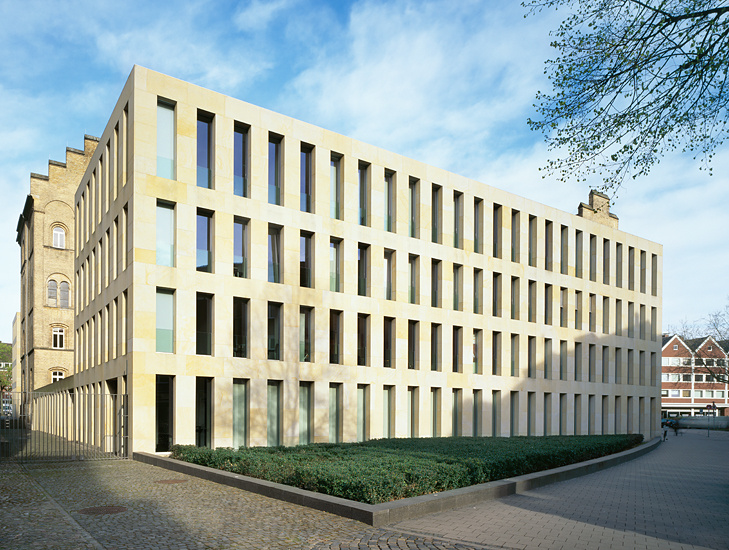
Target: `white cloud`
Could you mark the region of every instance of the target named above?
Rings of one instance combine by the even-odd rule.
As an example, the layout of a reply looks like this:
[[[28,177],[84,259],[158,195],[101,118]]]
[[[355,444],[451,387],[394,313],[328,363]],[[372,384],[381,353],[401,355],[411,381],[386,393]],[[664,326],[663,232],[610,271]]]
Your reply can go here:
[[[265,31],[272,20],[290,7],[292,3],[288,0],[271,0],[267,1],[257,0],[251,0],[247,5],[239,9],[237,13],[233,16],[233,21],[238,29],[245,32],[254,32],[259,33]]]

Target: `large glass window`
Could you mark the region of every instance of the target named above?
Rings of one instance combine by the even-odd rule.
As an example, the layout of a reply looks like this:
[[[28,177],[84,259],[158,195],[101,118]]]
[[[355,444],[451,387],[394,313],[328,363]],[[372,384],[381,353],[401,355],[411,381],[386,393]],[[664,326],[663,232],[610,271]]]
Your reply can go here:
[[[283,283],[283,272],[281,262],[282,253],[281,248],[281,227],[269,224],[268,233],[268,282],[279,283]]]
[[[158,288],[156,292],[156,352],[163,352],[174,353],[174,290]]]
[[[247,172],[248,168],[248,127],[236,122],[234,129],[234,194],[238,196],[249,197]]]
[[[197,128],[197,187],[212,188],[212,165],[211,161],[212,127],[212,116],[198,111]]]
[[[212,272],[212,240],[211,236],[212,224],[212,213],[198,209],[197,216],[197,271]]]
[[[233,299],[233,356],[243,358],[248,357],[249,310],[249,300],[245,298],[235,297]]]
[[[157,176],[169,179],[175,179],[175,110],[174,105],[162,100],[158,100],[157,111]]]
[[[197,293],[196,318],[196,353],[199,355],[212,355],[213,312],[213,295],[204,293]]]
[[[174,267],[175,263],[175,205],[158,200],[157,207],[156,234],[156,261],[158,265]]]
[[[282,205],[282,192],[281,185],[282,181],[281,172],[281,139],[269,133],[268,154],[268,200],[269,204]]]
[[[282,360],[281,342],[282,334],[282,304],[278,303],[268,303],[268,325],[267,356],[269,360]]]
[[[233,274],[237,277],[248,277],[248,272],[247,268],[248,260],[248,220],[236,217],[234,219],[234,244]]]
[[[313,147],[302,143],[300,153],[300,210],[303,212],[313,212],[313,192],[312,177],[313,179],[312,167]]]

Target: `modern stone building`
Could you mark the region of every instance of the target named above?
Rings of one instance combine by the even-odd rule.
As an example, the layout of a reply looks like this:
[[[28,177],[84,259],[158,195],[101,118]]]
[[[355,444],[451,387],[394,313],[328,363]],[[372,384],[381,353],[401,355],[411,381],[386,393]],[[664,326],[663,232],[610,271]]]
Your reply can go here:
[[[405,436],[581,434],[627,432],[656,433],[660,412],[661,245],[619,231],[607,198],[595,192],[576,216],[352,139],[140,67],[134,68],[75,192],[75,228],[66,232],[75,242],[75,374],[54,386],[81,394],[128,393],[131,446],[134,451],[165,451],[172,442],[219,446],[292,444]]]
[[[48,176],[34,173],[30,174],[30,191],[17,225],[17,240],[21,255],[21,295],[20,310],[13,323],[13,347],[17,383],[14,391],[32,391],[63,378],[73,372],[73,339],[74,313],[72,300],[74,273],[74,196],[98,142],[96,138],[84,136],[84,150],[66,148],[66,162],[49,161]]]

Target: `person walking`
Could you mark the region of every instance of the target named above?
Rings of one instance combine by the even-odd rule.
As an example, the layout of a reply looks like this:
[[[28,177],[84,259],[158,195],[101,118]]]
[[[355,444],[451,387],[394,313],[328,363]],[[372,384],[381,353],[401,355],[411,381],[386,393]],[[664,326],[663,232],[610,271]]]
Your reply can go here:
[[[663,424],[663,441],[667,441],[668,427],[667,423],[665,421]]]

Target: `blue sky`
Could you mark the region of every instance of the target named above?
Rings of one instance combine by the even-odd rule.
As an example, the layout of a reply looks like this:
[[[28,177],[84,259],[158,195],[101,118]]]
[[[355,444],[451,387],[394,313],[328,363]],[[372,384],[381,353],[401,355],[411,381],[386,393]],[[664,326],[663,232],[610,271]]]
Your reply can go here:
[[[137,1],[0,1],[0,191],[4,199],[0,205],[0,250],[7,266],[0,274],[0,341],[10,341],[12,317],[19,308],[19,251],[14,232],[29,186],[29,172],[47,173],[48,159],[65,161],[65,147],[83,148],[83,134],[100,135],[133,64],[142,65],[571,212],[588,196],[586,183],[559,183],[537,171],[549,158],[541,136],[527,129],[536,91],[548,89],[543,60],[556,55],[549,47],[549,30],[557,27],[559,12],[525,18],[519,2],[490,0],[402,1],[307,1],[303,0],[160,2]],[[711,177],[685,154],[667,156],[648,178],[632,181],[621,190],[613,210],[619,217],[621,229],[664,244],[663,327],[700,318],[726,303],[729,259],[726,248],[729,152],[719,151]]]

